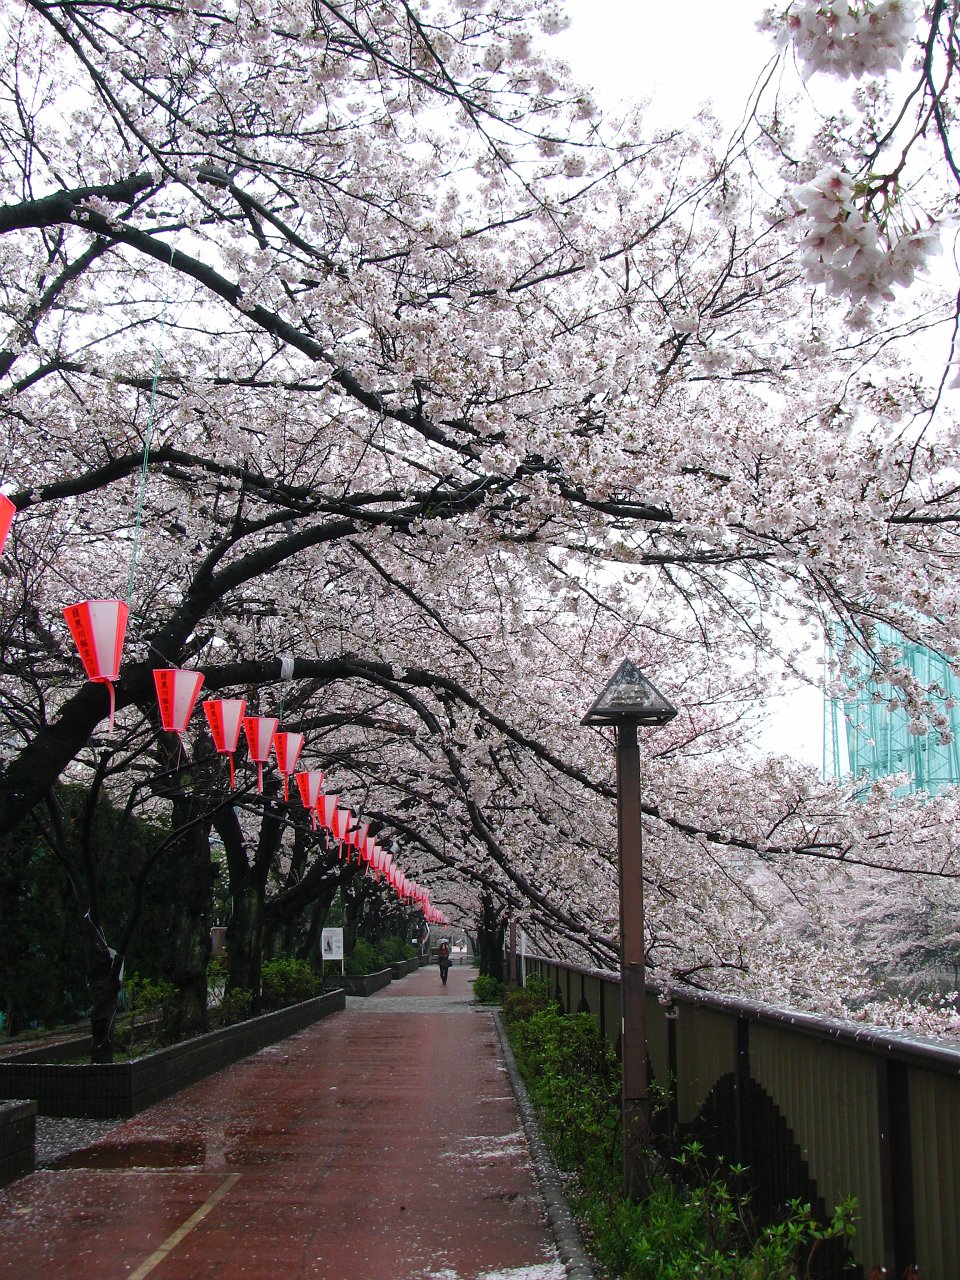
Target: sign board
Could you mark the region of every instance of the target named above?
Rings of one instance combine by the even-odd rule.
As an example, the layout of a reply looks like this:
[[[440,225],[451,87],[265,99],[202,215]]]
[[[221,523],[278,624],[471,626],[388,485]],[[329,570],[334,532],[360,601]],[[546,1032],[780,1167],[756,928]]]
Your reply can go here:
[[[340,961],[344,960],[343,937],[343,928],[325,928],[322,930],[321,953],[323,961]]]

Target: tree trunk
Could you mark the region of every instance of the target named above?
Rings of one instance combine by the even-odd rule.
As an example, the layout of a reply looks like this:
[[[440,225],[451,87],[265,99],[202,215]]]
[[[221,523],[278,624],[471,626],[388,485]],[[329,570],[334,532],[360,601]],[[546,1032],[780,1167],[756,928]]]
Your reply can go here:
[[[170,963],[170,978],[177,990],[177,1005],[172,1028],[174,1037],[179,1039],[200,1033],[207,1029],[207,967],[210,951],[210,931],[216,870],[210,856],[208,827],[202,824],[189,830],[171,851],[173,881],[175,885],[173,954]],[[189,818],[188,806],[174,806],[174,826]]]
[[[362,903],[356,881],[352,879],[342,882],[342,890],[344,929],[344,954],[349,957],[355,949],[358,933]]]
[[[506,913],[499,909],[491,895],[484,893],[481,898],[481,912],[477,928],[477,952],[480,974],[493,977],[501,984],[504,980],[504,961],[503,950],[507,919]]]
[[[231,920],[227,932],[227,951],[228,963],[227,990],[242,990],[250,993],[251,1000],[251,1013],[258,1014],[261,1010],[262,982],[261,975],[264,939],[264,886],[259,883],[259,877],[251,876],[242,886],[235,887]]]
[[[88,912],[83,921],[84,943],[87,956],[87,967],[92,999],[90,1016],[92,1041],[91,1062],[100,1064],[113,1062],[113,1027],[118,1008],[120,988],[121,957],[108,948],[99,929],[95,926]]]
[[[297,957],[315,965],[323,964],[320,949],[320,943],[322,930],[339,887],[337,880],[330,879],[326,883],[314,902],[307,931],[303,943],[297,952]]]

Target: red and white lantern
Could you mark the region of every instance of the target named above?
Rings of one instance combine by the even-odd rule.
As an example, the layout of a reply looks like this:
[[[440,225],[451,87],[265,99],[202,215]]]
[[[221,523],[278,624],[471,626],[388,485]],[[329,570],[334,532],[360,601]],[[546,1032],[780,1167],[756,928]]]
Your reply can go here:
[[[331,829],[335,837],[341,844],[341,855],[352,824],[352,813],[348,810],[335,807],[332,816]]]
[[[217,752],[228,755],[230,768],[230,786],[232,791],[235,785],[235,770],[233,754],[237,750],[246,703],[246,699],[213,699],[203,702],[203,708],[207,719]]]
[[[358,861],[368,861],[366,844],[369,825],[369,821],[362,821],[358,818],[354,829],[351,833],[350,840],[353,845],[358,851]]]
[[[153,673],[163,730],[176,733],[182,737],[193,712],[204,678],[203,673],[185,669],[155,669]]]
[[[109,693],[110,709],[110,728],[112,732],[114,721],[115,697],[113,684],[118,678],[124,637],[129,611],[125,602],[115,599],[86,601],[64,608],[63,612],[90,682],[106,684]]]
[[[289,777],[294,771],[304,744],[304,734],[300,733],[279,731],[274,734],[273,745],[276,755],[279,769],[283,777],[284,791],[284,800],[289,801],[288,781]]]
[[[0,494],[0,554],[2,554],[6,540],[13,518],[16,513],[16,508],[13,503],[6,495]]]
[[[315,832],[317,825],[317,807],[324,776],[323,771],[304,771],[296,774],[296,779],[303,804],[311,813],[312,828]]]
[[[255,716],[243,718],[243,727],[247,739],[250,757],[258,765],[258,793],[262,793],[263,765],[268,759],[278,724],[278,717]]]
[[[334,817],[337,811],[338,795],[322,795],[317,798],[317,815],[321,824],[332,833],[334,829]]]

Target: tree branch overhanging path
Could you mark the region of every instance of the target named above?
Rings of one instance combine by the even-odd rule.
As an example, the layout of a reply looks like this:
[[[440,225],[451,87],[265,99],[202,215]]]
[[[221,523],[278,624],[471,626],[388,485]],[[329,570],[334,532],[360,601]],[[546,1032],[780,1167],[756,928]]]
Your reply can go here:
[[[878,620],[952,658],[960,641],[954,605],[957,431],[945,417],[927,437],[935,391],[894,358],[895,337],[920,322],[895,314],[852,332],[845,307],[805,285],[789,216],[768,189],[756,137],[713,151],[703,137],[649,131],[640,117],[606,122],[541,49],[557,16],[527,0],[493,11],[469,3],[450,16],[399,2],[190,9],[136,3],[60,5],[32,2],[9,10],[0,78],[0,250],[5,256],[0,367],[5,482],[19,513],[2,566],[0,828],[16,828],[61,779],[88,780],[109,755],[108,790],[161,750],[151,668],[190,665],[205,673],[204,694],[236,696],[302,730],[328,784],[407,848],[414,873],[436,876],[469,919],[487,894],[562,946],[608,962],[615,954],[616,887],[610,744],[578,726],[591,689],[628,652],[682,709],[675,723],[651,735],[644,770],[651,964],[690,980],[828,1005],[862,966],[844,932],[874,869],[897,876],[906,903],[924,896],[917,884],[957,874],[952,802],[896,801],[884,786],[862,800],[791,762],[757,759],[751,722],[778,673],[802,669],[804,645],[837,619],[869,648]],[[330,850],[289,814],[245,800],[236,817],[215,818],[251,869],[295,875],[276,900],[301,909],[331,886]],[[122,595],[136,547],[131,623],[117,692],[118,743],[104,734],[105,690],[81,682],[59,608],[83,597]],[[879,648],[875,659],[921,724],[938,728],[936,701]],[[170,822],[173,795],[142,784],[131,806]],[[151,436],[141,528],[134,527],[146,437]],[[207,743],[196,729],[187,759],[202,762]]]

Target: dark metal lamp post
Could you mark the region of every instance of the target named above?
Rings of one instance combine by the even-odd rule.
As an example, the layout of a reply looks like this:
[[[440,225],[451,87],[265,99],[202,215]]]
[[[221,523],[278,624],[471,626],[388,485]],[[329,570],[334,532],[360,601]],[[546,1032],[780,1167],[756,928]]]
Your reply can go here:
[[[645,967],[640,772],[637,726],[662,726],[678,713],[630,661],[625,659],[583,718],[583,725],[612,725],[616,727],[618,846],[620,908],[622,1095],[625,1195],[638,1200],[649,1192],[645,1155],[649,1144],[649,1103],[647,1081],[645,1017]]]

